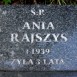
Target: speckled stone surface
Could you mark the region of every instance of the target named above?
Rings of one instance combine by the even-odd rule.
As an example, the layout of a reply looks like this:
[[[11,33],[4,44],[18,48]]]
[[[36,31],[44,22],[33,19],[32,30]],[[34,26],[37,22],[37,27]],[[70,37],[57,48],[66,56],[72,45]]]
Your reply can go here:
[[[77,72],[0,72],[0,77],[77,77]]]
[[[69,70],[73,70],[73,71],[77,70],[77,6],[61,6],[47,5],[48,6],[33,5],[21,6],[17,5],[19,6],[0,6],[0,70],[8,70],[15,71],[13,70],[22,71],[54,71]],[[35,29],[33,30],[24,29],[23,31],[22,27],[23,27],[25,22],[29,22],[31,28],[32,26],[32,22],[36,22],[36,24],[39,20],[39,22],[43,21],[46,22],[46,25],[44,26],[47,26],[47,23],[51,22],[52,22],[55,28],[53,31],[52,29],[44,30],[40,29],[40,30]],[[32,33],[36,34],[37,33],[41,33],[42,38],[44,39],[46,35],[43,34],[50,33],[51,35],[51,37],[47,40],[51,39],[51,42],[35,42],[35,41],[32,43],[24,41],[23,42],[21,41],[23,37],[24,33],[27,33],[30,39]],[[58,42],[54,42],[53,40],[54,40],[52,36],[53,33],[57,34],[61,34],[64,33],[68,40],[65,43],[63,38],[62,40],[60,36],[58,39]],[[39,15],[33,15],[31,12],[31,10],[35,10],[38,12],[39,9],[43,9],[45,11],[43,15],[37,16]],[[18,35],[17,39],[19,39],[19,42],[11,42],[11,34],[13,33],[18,33]],[[44,49],[44,53],[46,54],[40,54],[42,53],[36,54],[37,53],[33,54],[31,53],[32,49]],[[45,51],[45,49],[49,49],[50,50],[49,52]],[[28,50],[30,52],[27,52],[27,48]],[[35,36],[34,39],[36,39]],[[42,52],[42,50],[39,51]],[[21,77],[23,76],[18,76]],[[66,77],[68,77],[67,75]]]

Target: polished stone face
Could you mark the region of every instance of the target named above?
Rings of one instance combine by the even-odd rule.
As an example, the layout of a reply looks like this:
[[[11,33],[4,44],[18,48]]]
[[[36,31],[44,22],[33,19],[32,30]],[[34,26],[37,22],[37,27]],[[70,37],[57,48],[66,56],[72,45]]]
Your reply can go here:
[[[73,70],[73,71],[77,70],[77,6],[60,6],[48,5],[44,6],[38,5],[29,5],[25,6],[21,5],[23,6],[0,6],[0,70],[4,70],[19,71],[56,71]]]

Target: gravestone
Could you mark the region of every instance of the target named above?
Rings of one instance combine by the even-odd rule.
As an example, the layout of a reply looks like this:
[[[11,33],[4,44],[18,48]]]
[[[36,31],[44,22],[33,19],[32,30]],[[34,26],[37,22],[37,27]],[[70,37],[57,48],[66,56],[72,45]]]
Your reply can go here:
[[[45,5],[47,6],[41,5],[25,5],[27,6],[21,5],[17,5],[15,6],[0,6],[0,70],[9,71],[73,71],[77,70],[77,32],[77,6],[69,6]]]

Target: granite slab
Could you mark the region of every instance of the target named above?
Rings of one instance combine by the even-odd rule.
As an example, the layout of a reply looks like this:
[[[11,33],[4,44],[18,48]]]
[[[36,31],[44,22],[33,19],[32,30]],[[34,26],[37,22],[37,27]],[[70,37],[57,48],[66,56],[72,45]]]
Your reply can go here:
[[[10,6],[0,6],[0,70],[21,71],[63,71],[73,71],[77,70],[77,6],[71,5],[64,6],[52,5],[17,5],[13,6],[9,5]]]

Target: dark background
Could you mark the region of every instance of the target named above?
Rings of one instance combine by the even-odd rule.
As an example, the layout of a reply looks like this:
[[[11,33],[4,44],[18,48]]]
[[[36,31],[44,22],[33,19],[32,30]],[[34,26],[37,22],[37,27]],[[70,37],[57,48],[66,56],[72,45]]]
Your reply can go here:
[[[0,4],[5,4],[5,1],[8,1],[8,4],[57,4],[61,5],[72,4],[77,4],[77,0],[0,0]]]

